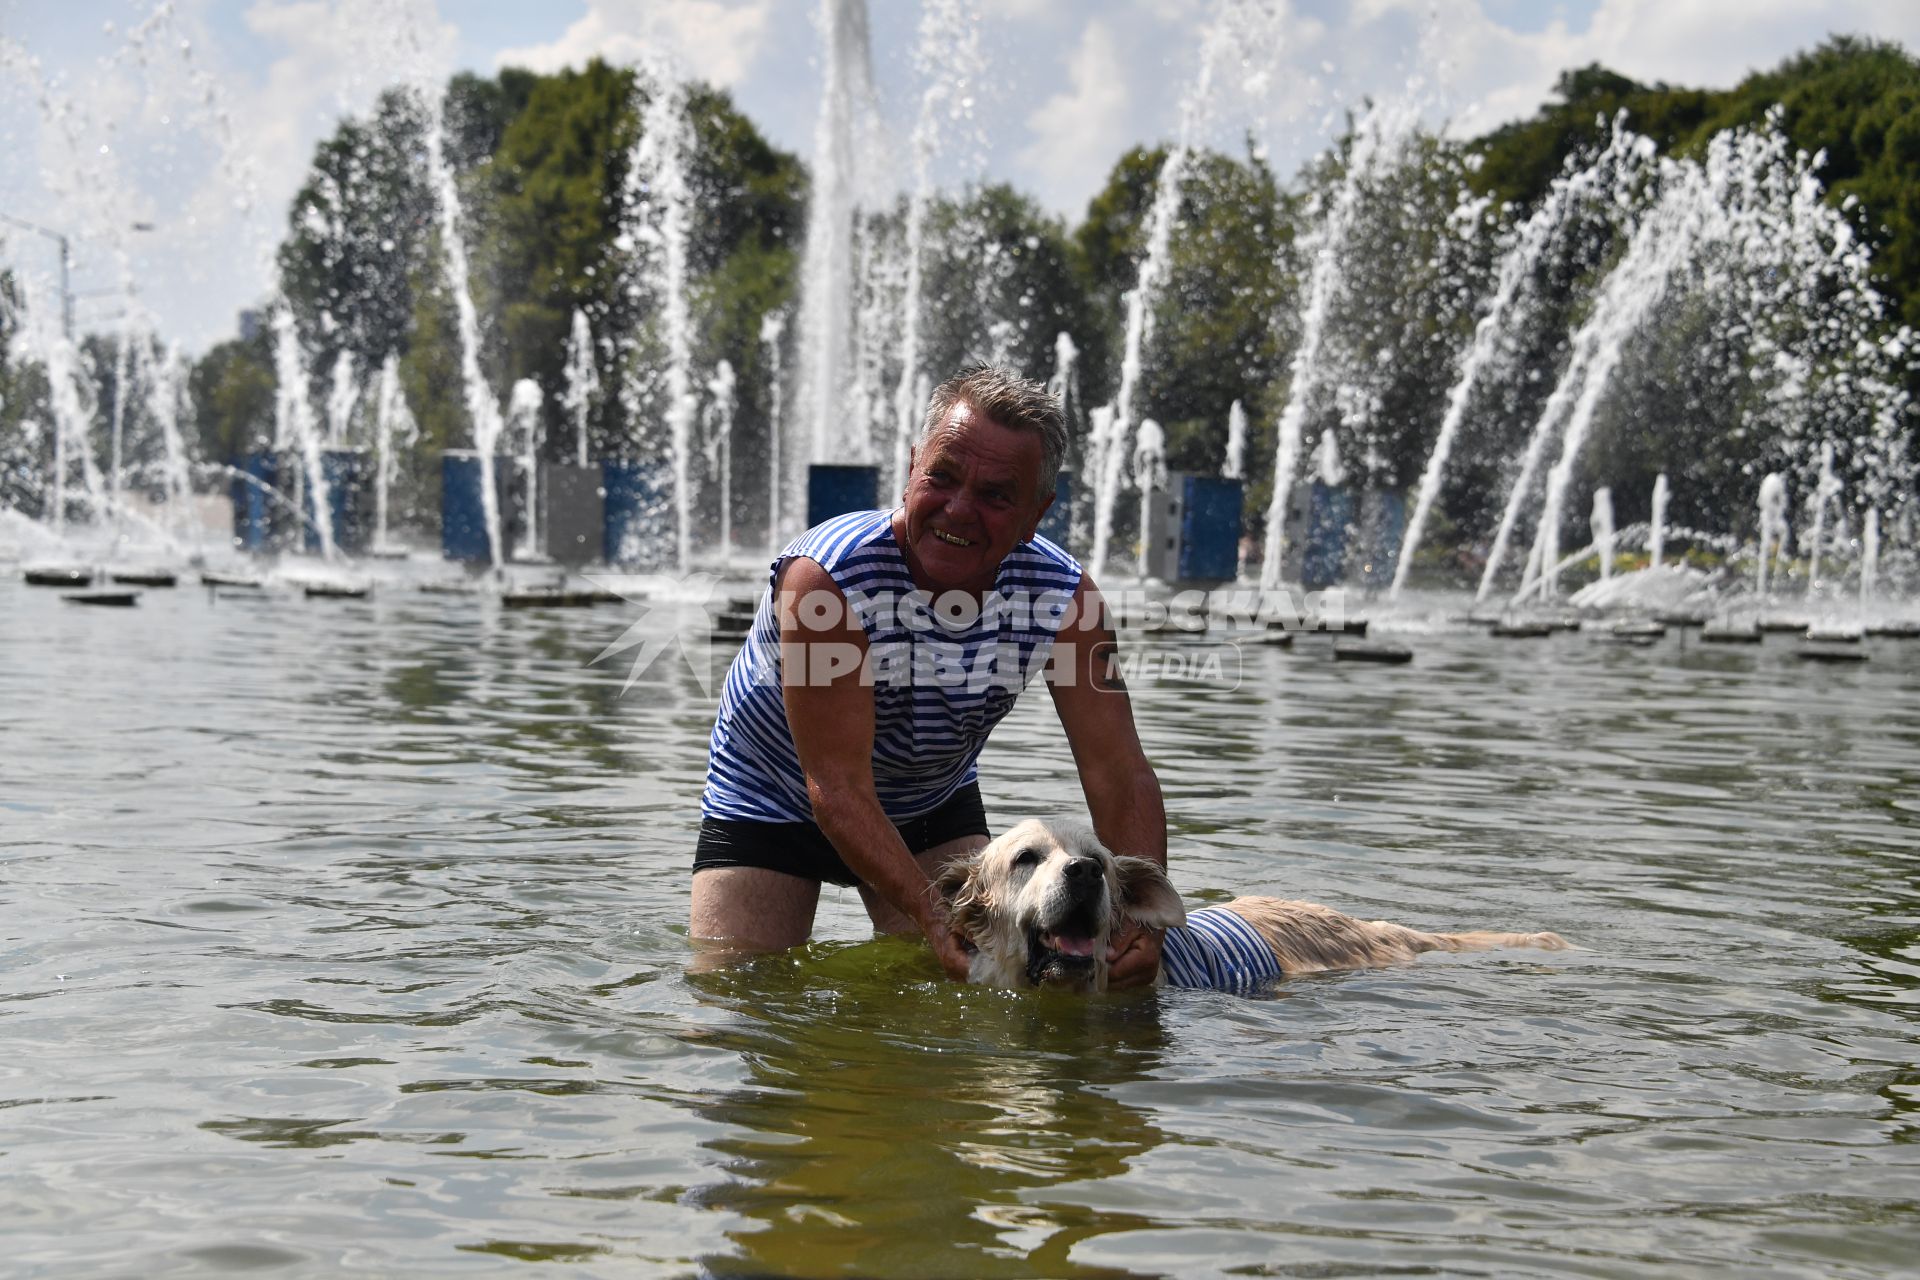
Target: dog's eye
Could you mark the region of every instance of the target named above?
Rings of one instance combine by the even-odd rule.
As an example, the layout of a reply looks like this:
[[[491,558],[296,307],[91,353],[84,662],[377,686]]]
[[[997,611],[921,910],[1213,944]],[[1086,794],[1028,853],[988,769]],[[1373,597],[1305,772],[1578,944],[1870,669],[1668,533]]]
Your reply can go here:
[[[1013,859],[1013,867],[1018,868],[1038,866],[1042,859],[1042,855],[1039,850],[1032,848],[1025,848],[1018,852]]]

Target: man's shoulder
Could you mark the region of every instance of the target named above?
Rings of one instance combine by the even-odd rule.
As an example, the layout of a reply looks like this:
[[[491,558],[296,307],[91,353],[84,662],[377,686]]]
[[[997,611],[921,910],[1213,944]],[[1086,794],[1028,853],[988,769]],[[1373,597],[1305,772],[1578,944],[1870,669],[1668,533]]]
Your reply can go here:
[[[1076,588],[1084,574],[1083,565],[1064,548],[1043,536],[1037,535],[1015,546],[1003,568],[1003,574],[1009,571],[1019,575],[1044,579],[1048,587]]]
[[[891,509],[849,512],[833,517],[810,528],[786,547],[781,554],[782,559],[798,556],[807,558],[830,568],[839,560],[859,549],[891,539]]]

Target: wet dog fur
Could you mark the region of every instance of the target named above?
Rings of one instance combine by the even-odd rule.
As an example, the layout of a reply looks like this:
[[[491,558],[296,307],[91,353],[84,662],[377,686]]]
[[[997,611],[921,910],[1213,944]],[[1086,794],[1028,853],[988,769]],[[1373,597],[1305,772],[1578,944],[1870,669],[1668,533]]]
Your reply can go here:
[[[1028,820],[1009,830],[979,852],[949,863],[935,880],[957,929],[975,944],[970,981],[1001,988],[1047,987],[1092,993],[1107,989],[1107,946],[1127,917],[1156,929],[1184,924],[1186,911],[1166,874],[1152,861],[1110,853],[1083,822]],[[1561,951],[1570,945],[1556,934],[1491,932],[1427,933],[1384,921],[1365,922],[1312,902],[1242,896],[1224,905],[1251,925],[1271,948],[1286,975],[1406,963],[1427,951],[1472,951],[1511,946]]]

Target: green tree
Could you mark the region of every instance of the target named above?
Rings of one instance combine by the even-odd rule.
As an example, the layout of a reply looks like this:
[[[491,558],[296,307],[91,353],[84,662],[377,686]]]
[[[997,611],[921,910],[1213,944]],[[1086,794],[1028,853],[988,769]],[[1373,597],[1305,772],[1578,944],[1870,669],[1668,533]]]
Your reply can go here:
[[[272,443],[277,383],[272,356],[271,335],[262,325],[249,337],[233,339],[213,346],[193,367],[189,375],[189,390],[195,413],[189,425],[198,457],[231,464],[252,451]]]
[[[376,367],[390,354],[404,350],[410,336],[415,276],[427,267],[436,207],[425,177],[425,116],[415,95],[398,89],[382,93],[368,121],[348,120],[318,146],[311,175],[296,196],[289,215],[289,234],[278,255],[281,290],[294,311],[317,377],[324,377],[339,351],[351,352],[362,371]]]
[[[44,367],[35,361],[16,359],[13,345],[20,328],[18,287],[10,271],[0,271],[0,509],[10,509],[37,516],[42,512],[45,479],[53,454],[47,404],[48,392]]]
[[[483,195],[492,212],[484,251],[505,362],[502,384],[531,376],[550,392],[557,392],[573,310],[584,309],[602,333],[633,323],[623,304],[612,243],[619,221],[626,158],[636,138],[639,123],[633,111],[633,76],[596,59],[584,69],[535,78],[526,95],[524,109],[505,124],[485,176]],[[609,386],[609,369],[602,371],[602,383]]]
[[[1529,208],[1539,198],[1577,150],[1601,142],[1612,120],[1623,113],[1631,128],[1654,141],[1663,152],[1675,151],[1692,141],[1716,109],[1716,96],[1707,91],[1681,89],[1663,84],[1643,85],[1596,64],[1562,73],[1555,83],[1554,98],[1531,119],[1507,124],[1478,139],[1474,146],[1482,160],[1470,180],[1478,191],[1505,202]]]
[[[1242,400],[1251,418],[1251,437],[1279,411],[1276,389],[1292,344],[1293,243],[1299,231],[1295,200],[1281,192],[1270,170],[1255,155],[1243,160],[1204,150],[1188,158],[1171,244],[1168,274],[1155,302],[1143,376],[1138,395],[1139,417],[1158,420],[1166,434],[1170,467],[1217,473],[1225,459],[1228,415],[1233,401]],[[1135,148],[1120,159],[1074,234],[1094,320],[1083,335],[1083,383],[1089,403],[1105,403],[1117,394],[1128,292],[1135,287],[1146,248],[1147,224],[1166,151]],[[1248,521],[1257,519],[1257,494],[1248,493]],[[1250,439],[1247,461],[1256,461]]]
[[[1749,76],[1733,89],[1719,92],[1640,84],[1595,65],[1561,75],[1554,100],[1532,118],[1495,129],[1476,144],[1484,160],[1473,180],[1478,190],[1525,207],[1537,200],[1569,154],[1596,136],[1615,113],[1624,111],[1631,126],[1654,140],[1663,152],[1699,155],[1712,135],[1728,127],[1757,125],[1776,104],[1782,108],[1782,127],[1797,147],[1826,155],[1823,177],[1830,201],[1852,208],[1860,231],[1873,245],[1882,283],[1897,312],[1908,324],[1920,325],[1920,62],[1896,44],[1838,35],[1811,51],[1790,57],[1773,70]]]
[[[935,379],[968,363],[991,359],[1043,380],[1054,367],[1056,337],[1063,330],[1080,342],[1094,321],[1075,251],[1062,221],[1044,214],[1032,200],[1004,184],[994,184],[934,202],[927,217],[927,259],[923,266],[925,337],[922,365]]]
[[[545,389],[550,441],[569,435],[559,421],[565,347],[574,309],[584,310],[602,341],[601,386],[618,387],[621,373],[607,353],[643,338],[656,301],[628,293],[619,237],[625,215],[627,164],[641,127],[633,74],[596,60],[580,71],[536,78],[521,110],[505,127],[487,174],[485,200],[491,211],[485,254],[505,364],[503,383],[531,376]],[[686,99],[694,141],[690,180],[699,207],[692,256],[704,363],[729,358],[750,391],[758,360],[757,335],[760,315],[791,295],[791,260],[804,210],[804,173],[795,158],[770,146],[723,92],[692,85]],[[623,411],[618,395],[606,394],[592,426],[598,439],[616,438]],[[756,420],[750,410],[736,427],[751,432]]]

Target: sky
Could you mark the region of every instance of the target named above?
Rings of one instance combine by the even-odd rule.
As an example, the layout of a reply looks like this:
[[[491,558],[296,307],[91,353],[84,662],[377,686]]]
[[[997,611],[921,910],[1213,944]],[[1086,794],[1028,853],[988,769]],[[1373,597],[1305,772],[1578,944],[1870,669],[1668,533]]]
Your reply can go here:
[[[145,322],[194,353],[235,334],[238,312],[272,296],[271,255],[317,143],[392,81],[519,65],[547,72],[598,56],[620,63],[665,53],[684,73],[722,87],[775,144],[810,158],[821,95],[820,0],[188,0],[0,0],[0,257],[28,282],[34,305],[50,315],[58,257],[53,238],[6,224],[20,218],[71,239],[76,313],[82,330]],[[983,65],[964,118],[945,120],[938,170],[952,180],[1007,180],[1074,222],[1126,147],[1174,137],[1200,65],[1201,33],[1228,2],[1257,18],[1238,32],[1215,86],[1202,139],[1239,149],[1250,136],[1284,176],[1324,146],[1364,98],[1416,92],[1432,124],[1470,135],[1536,111],[1563,69],[1599,62],[1636,79],[1721,88],[1839,32],[1873,35],[1920,50],[1920,0],[970,0],[925,0],[961,10]],[[876,93],[901,172],[927,77],[915,66],[920,0],[868,0]]]

